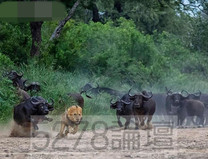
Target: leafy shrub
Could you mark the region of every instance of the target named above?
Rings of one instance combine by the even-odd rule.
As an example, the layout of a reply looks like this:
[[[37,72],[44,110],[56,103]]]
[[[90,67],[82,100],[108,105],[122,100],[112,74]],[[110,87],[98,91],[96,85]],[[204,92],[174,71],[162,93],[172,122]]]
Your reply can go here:
[[[75,21],[68,22],[66,26],[62,35],[55,46],[55,50],[53,49],[56,59],[56,68],[60,67],[70,71],[77,70],[86,70],[90,72],[93,72],[98,75],[102,74],[113,78],[122,79],[126,79],[128,78],[138,82],[138,83],[142,85],[149,82],[147,82],[152,76],[154,80],[163,74],[162,68],[165,64],[165,60],[160,60],[163,59],[161,54],[159,54],[153,40],[152,36],[145,35],[137,30],[135,25],[132,21],[121,18],[117,22],[117,27],[114,26],[113,22],[109,21],[108,23],[104,24],[91,22],[90,24],[79,23],[75,23]],[[161,65],[156,72],[154,71],[158,65]],[[155,64],[155,61],[159,62],[159,64]]]
[[[0,45],[0,52],[10,57],[11,60],[17,63],[27,62],[27,59],[30,54],[31,40],[31,36],[29,24],[23,24],[25,23],[19,24],[13,24],[0,22],[0,40],[1,38]]]
[[[9,60],[11,59],[9,58],[5,55],[1,53],[0,54],[0,67],[1,69],[6,68],[13,67],[14,65],[13,61]]]

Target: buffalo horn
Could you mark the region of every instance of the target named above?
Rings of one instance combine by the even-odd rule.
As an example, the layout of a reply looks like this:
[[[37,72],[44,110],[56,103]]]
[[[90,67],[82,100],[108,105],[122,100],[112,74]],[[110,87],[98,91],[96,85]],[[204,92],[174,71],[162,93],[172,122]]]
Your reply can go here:
[[[31,100],[31,102],[33,105],[37,105],[43,102],[41,101],[43,100],[36,101],[36,102]]]
[[[141,94],[144,98],[150,99],[153,95],[151,91],[150,94],[151,95],[147,95]],[[149,93],[148,92],[148,94],[149,94]]]
[[[27,80],[24,80],[23,83],[24,87],[25,85]],[[30,86],[29,84],[28,88]]]
[[[112,104],[113,99],[112,98],[110,102],[112,105],[116,103],[117,102],[113,103]]]
[[[168,95],[172,95],[172,93],[171,89],[169,89],[166,87],[165,87],[167,94]]]
[[[131,98],[132,97],[135,95],[130,95],[130,92],[132,88],[130,88],[128,92],[128,94]]]
[[[82,90],[81,89],[80,94],[87,92]]]
[[[188,95],[186,96],[184,97],[188,97],[189,93],[187,92],[189,91],[183,90],[182,89],[181,94],[184,92]]]
[[[200,97],[198,96],[201,96],[201,91],[199,89],[198,92],[193,95]]]
[[[121,102],[127,105],[131,103],[132,102],[127,102],[123,100],[121,100]]]
[[[184,92],[188,94],[189,94],[188,91],[184,90],[183,91],[182,89],[181,94]]]
[[[18,74],[18,73],[16,74],[20,77],[24,76],[23,75],[23,73]]]
[[[86,95],[85,93],[86,97],[92,99],[92,97],[88,95],[87,96],[87,92]]]

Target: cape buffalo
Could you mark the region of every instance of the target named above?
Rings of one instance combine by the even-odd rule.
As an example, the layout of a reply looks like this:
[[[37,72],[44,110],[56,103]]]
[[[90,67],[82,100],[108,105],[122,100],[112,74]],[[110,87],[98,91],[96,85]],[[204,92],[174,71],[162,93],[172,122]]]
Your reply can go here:
[[[40,91],[40,84],[37,82],[33,82],[28,85],[26,85],[26,81],[28,81],[22,78],[23,76],[23,74],[19,74],[15,71],[13,70],[8,73],[7,74],[8,78],[11,80],[12,80],[14,86],[26,91]]]
[[[108,94],[112,96],[116,96],[120,97],[124,96],[125,93],[123,93],[119,91],[106,87],[100,87],[97,83],[99,90],[99,92],[103,92]]]
[[[97,83],[97,87],[93,87],[90,83],[88,83],[80,89],[81,94],[82,93],[85,92],[89,92],[96,95],[100,93],[99,89],[99,85]]]
[[[121,127],[123,127],[123,125],[121,121],[120,122],[120,117],[122,117],[126,119],[125,125],[124,129],[128,129],[129,127],[130,121],[133,114],[134,116],[133,111],[133,104],[132,106],[131,102],[127,102],[121,99],[120,99],[114,103],[113,104],[111,99],[111,103],[110,108],[115,109],[116,109],[116,113],[118,125]],[[136,127],[137,129],[137,126]]]
[[[22,78],[23,74],[19,74],[15,71],[13,70],[8,73],[7,74],[8,77],[11,81],[12,79],[13,85],[16,87],[20,87],[18,88],[24,89],[25,82],[28,81]]]
[[[82,96],[83,93],[85,93],[86,97],[91,98],[91,96],[87,95],[86,92],[83,91],[79,93],[68,93],[68,96],[73,98],[82,109],[84,106],[84,98]]]
[[[36,97],[32,97],[28,99],[25,100],[25,101],[14,107],[14,111],[13,118],[14,120],[17,124],[22,126],[25,127],[32,125],[33,125],[34,129],[37,130],[38,130],[38,125],[37,127],[38,122],[42,120],[46,120],[50,121],[52,120],[48,118],[44,115],[46,115],[55,108],[52,107],[54,102],[50,103],[48,103],[48,101],[43,98],[39,96]]]
[[[199,91],[195,93],[189,93],[188,91],[182,90],[181,93],[182,95],[184,91],[186,94],[186,99],[189,99],[200,100],[201,95],[201,91]]]
[[[139,117],[140,123],[141,128],[144,129],[148,128],[151,129],[152,127],[151,121],[156,109],[156,104],[154,100],[152,99],[151,99],[153,95],[152,92],[148,93],[146,91],[142,91],[142,93],[137,94],[133,95],[130,95],[130,98],[133,102],[133,107],[134,115],[137,117]],[[145,120],[147,115],[147,122],[145,126]],[[134,118],[137,120],[134,122],[138,122],[138,119]],[[136,123],[137,126],[140,124]]]
[[[201,101],[192,99],[189,99],[188,94],[187,96],[183,96],[180,92],[177,92],[173,93],[169,91],[167,94],[166,102],[167,110],[170,115],[176,115],[178,116],[178,120],[177,124],[178,126],[182,126],[183,122],[184,121],[186,117],[191,116],[191,117],[196,116],[200,119],[199,125],[203,126],[204,124],[204,105]]]
[[[25,85],[24,88],[25,91],[35,91],[36,92],[40,91],[40,84],[37,82],[33,82],[28,85]]]
[[[112,96],[117,96],[121,97],[125,94],[121,92],[107,87],[100,87],[98,83],[97,86],[98,87],[94,87],[89,83],[86,84],[86,85],[82,87],[80,91],[83,92],[89,92],[96,95],[102,93],[106,93]]]
[[[188,95],[188,99],[191,99],[200,100],[204,105],[205,106],[204,115],[206,119],[205,124],[206,126],[208,123],[208,94],[201,93],[201,91],[199,91],[195,93],[190,93],[186,91],[185,91]]]
[[[116,109],[116,114],[118,122],[118,125],[121,127],[123,127],[123,125],[121,121],[120,122],[120,117],[122,117],[126,119],[125,125],[124,129],[128,129],[130,122],[132,116],[134,115],[132,101],[130,99],[129,92],[128,93],[124,95],[121,99],[118,100],[114,103],[112,103],[112,99],[110,103],[111,103],[110,108],[112,109]],[[137,128],[138,128],[137,124],[136,127]],[[132,89],[128,90],[130,91]]]

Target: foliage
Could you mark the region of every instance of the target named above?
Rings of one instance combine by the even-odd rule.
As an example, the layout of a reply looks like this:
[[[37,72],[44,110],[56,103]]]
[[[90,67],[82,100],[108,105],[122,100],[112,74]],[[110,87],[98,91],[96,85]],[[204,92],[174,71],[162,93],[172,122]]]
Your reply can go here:
[[[13,107],[17,101],[16,95],[15,92],[16,91],[12,86],[12,82],[5,77],[4,76],[6,72],[6,70],[12,69],[14,66],[13,62],[6,56],[0,53],[0,121],[4,121],[5,122],[9,119],[10,119],[12,115],[12,111]]]
[[[10,57],[11,60],[17,63],[20,63],[27,62],[27,57],[28,59],[30,51],[31,37],[29,27],[29,25],[27,24],[13,24],[0,22],[0,40],[1,38],[0,45],[0,52]]]
[[[14,66],[14,65],[13,61],[9,60],[11,59],[9,58],[5,55],[1,53],[0,54],[0,67],[1,69],[6,68],[8,68]]]
[[[57,63],[56,64],[56,69],[60,66],[70,71],[75,70],[75,68],[79,70],[83,70],[90,72],[94,72],[98,75],[103,74],[110,77],[120,79],[131,79],[134,81],[138,81],[138,83],[143,84],[147,82],[147,79],[152,79],[153,81],[161,76],[163,70],[155,71],[158,64],[154,63],[157,61],[159,62],[162,68],[165,64],[165,60],[158,52],[153,40],[152,36],[142,34],[142,33],[137,30],[133,22],[122,18],[117,21],[117,27],[115,27],[113,22],[109,22],[105,24],[91,22],[90,24],[76,23],[73,21],[67,24],[63,35],[55,46],[56,52],[51,54],[55,54]]]

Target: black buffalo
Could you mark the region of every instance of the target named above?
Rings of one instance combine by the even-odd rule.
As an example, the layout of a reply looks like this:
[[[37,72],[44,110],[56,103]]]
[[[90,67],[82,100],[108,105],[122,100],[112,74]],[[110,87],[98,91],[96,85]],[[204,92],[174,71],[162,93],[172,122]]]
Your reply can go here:
[[[99,88],[99,92],[103,93],[101,92],[105,93],[110,94],[108,95],[115,96],[121,97],[125,94],[121,92],[107,87],[101,87]]]
[[[100,93],[99,86],[97,83],[97,87],[93,87],[92,84],[88,83],[80,89],[80,93],[87,92],[89,92],[95,95],[101,94]]]
[[[200,90],[194,93],[190,93],[186,91],[183,90],[182,93],[184,91],[188,95],[188,99],[192,99],[199,100],[204,104],[205,108],[204,115],[206,119],[205,125],[207,125],[208,123],[208,94],[203,93],[202,94]]]
[[[194,99],[190,99],[190,98],[187,94],[187,96],[182,95],[181,92],[176,92],[174,93],[170,91],[168,93],[167,91],[166,106],[168,107],[166,107],[168,114],[173,115],[177,115],[178,119],[177,125],[180,126],[182,126],[183,122],[184,121],[186,117],[192,117],[197,116],[200,120],[199,125],[202,126],[204,125],[204,112],[205,108],[203,103],[201,101]]]
[[[98,87],[94,87],[89,83],[86,84],[86,85],[82,87],[80,91],[83,92],[89,92],[96,95],[103,93],[106,93],[112,96],[117,96],[121,97],[125,94],[123,92],[117,91],[117,90],[106,87],[100,87],[98,83],[97,86]]]
[[[118,122],[118,125],[121,127],[123,127],[123,125],[121,121],[120,122],[120,117],[122,117],[126,119],[125,125],[124,129],[127,129],[129,126],[131,119],[131,118],[134,114],[133,109],[133,105],[131,100],[130,99],[129,93],[126,94],[120,99],[113,103],[112,104],[112,99],[111,102],[110,108],[112,109],[116,109],[116,114]],[[137,125],[136,128],[138,128]]]
[[[113,109],[116,109],[116,113],[118,121],[118,125],[121,127],[123,126],[120,120],[120,117],[122,117],[126,119],[124,130],[128,128],[132,117],[136,118],[135,119],[135,129],[137,129],[139,128],[139,124],[138,117],[139,117],[141,124],[142,128],[144,125],[145,116],[149,116],[148,117],[147,125],[148,124],[150,128],[151,126],[150,122],[155,111],[155,104],[154,100],[150,99],[153,96],[148,94],[148,95],[143,92],[139,94],[131,95],[130,94],[131,88],[127,94],[126,94],[120,99],[114,103],[113,104],[112,102],[110,107]]]
[[[185,93],[186,95],[186,99],[189,99],[200,100],[201,94],[202,94],[201,91],[199,91],[195,93],[190,93],[187,91],[183,90],[182,89],[181,94]]]
[[[76,103],[82,108],[84,107],[84,97],[83,99],[82,94],[85,94],[87,98],[93,98],[91,96],[87,95],[86,91],[82,91],[79,93],[68,93],[67,95],[73,99],[73,101],[74,99]]]
[[[11,80],[12,80],[14,86],[23,90],[28,91],[36,91],[36,92],[40,91],[40,84],[37,82],[33,82],[28,85],[26,85],[26,81],[28,80],[22,78],[23,76],[23,74],[19,74],[15,71],[13,70],[8,73],[7,74],[8,78]]]
[[[33,82],[28,85],[25,85],[24,88],[25,91],[33,91],[37,92],[41,90],[40,85],[38,82]]]
[[[13,84],[15,87],[19,87],[20,89],[24,89],[25,87],[24,88],[25,84],[26,81],[28,81],[22,78],[23,76],[23,74],[19,74],[15,71],[13,70],[8,73],[7,74],[8,77],[11,81],[12,79]]]
[[[48,111],[53,111],[53,103],[55,102],[49,103],[48,102],[48,101],[43,98],[39,96],[35,97],[32,97],[26,100],[18,105],[14,107],[14,111],[13,118],[14,120],[18,125],[25,126],[25,127],[32,124],[32,125],[36,131],[38,128],[38,126],[37,125],[40,120],[47,120],[51,121],[52,120],[48,118],[44,115],[46,115],[50,112]]]
[[[133,111],[135,116],[136,124],[137,128],[139,126],[138,119],[138,117],[140,121],[140,125],[142,129],[146,129],[147,128],[151,129],[152,127],[151,121],[156,109],[156,104],[154,100],[152,99],[151,99],[153,95],[152,92],[141,91],[143,92],[138,94],[133,95],[129,95],[131,100],[133,101]],[[147,116],[147,122],[145,126],[145,120]]]
[[[205,114],[204,112],[206,119],[205,125],[208,125],[208,94],[204,93],[202,93],[200,99],[200,101],[204,103],[205,107]]]

